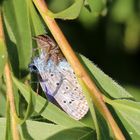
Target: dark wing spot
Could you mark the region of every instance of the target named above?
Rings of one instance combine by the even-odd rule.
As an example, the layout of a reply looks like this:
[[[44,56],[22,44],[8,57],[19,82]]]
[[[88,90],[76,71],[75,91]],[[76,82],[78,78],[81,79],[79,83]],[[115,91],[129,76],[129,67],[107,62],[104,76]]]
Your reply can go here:
[[[69,100],[69,104],[70,104],[75,100],[71,100],[70,102]]]
[[[69,89],[67,85],[66,89]]]
[[[66,103],[65,99],[63,102]]]
[[[59,86],[59,83],[56,83],[57,86]]]
[[[54,76],[54,74],[52,73],[49,75]]]

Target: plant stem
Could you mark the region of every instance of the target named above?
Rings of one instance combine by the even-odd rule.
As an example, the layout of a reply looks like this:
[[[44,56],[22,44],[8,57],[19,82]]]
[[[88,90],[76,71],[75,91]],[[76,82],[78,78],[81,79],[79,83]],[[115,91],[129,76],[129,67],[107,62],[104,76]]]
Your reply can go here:
[[[105,118],[112,129],[113,132],[116,139],[121,140],[125,140],[125,138],[122,133],[120,129],[115,121],[112,116],[105,104],[105,103],[103,100],[101,92],[98,89],[95,84],[87,73],[83,66],[78,59],[64,35],[61,30],[57,24],[54,19],[49,16],[50,11],[49,10],[44,0],[33,0],[34,3],[44,20],[50,30],[52,34],[62,51],[68,61],[71,65],[73,69],[78,77],[79,78],[83,81],[91,93],[92,93],[91,96],[94,102],[94,103],[98,109],[102,114]]]
[[[14,100],[13,91],[12,82],[10,69],[8,63],[6,63],[5,68],[5,72],[4,70],[5,74],[5,78],[7,91],[7,99],[9,100],[10,106],[10,110],[11,122],[11,126],[12,130],[13,140],[19,140],[20,138],[19,139],[18,124],[16,118],[16,112]]]
[[[4,72],[5,74],[5,78],[7,93],[7,100],[9,100],[10,107],[11,123],[12,127],[11,125],[12,128],[13,140],[19,140],[19,134],[17,126],[16,117],[15,118],[16,114],[16,111],[14,101],[13,90],[12,83],[11,74],[8,62],[7,62],[5,66]],[[3,30],[2,20],[1,9],[0,10],[0,39],[2,42],[6,42],[5,41]]]

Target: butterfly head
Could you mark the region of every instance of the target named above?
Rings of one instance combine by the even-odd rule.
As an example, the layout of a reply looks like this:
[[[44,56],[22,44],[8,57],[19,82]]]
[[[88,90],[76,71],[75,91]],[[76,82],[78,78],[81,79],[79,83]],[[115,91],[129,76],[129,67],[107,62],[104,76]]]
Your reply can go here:
[[[46,62],[46,58],[45,60],[42,54],[42,59],[40,55],[40,57],[34,57],[30,64],[28,65],[29,69],[30,72],[37,73],[43,72],[45,70]]]
[[[31,72],[38,73],[39,72],[38,69],[34,64],[35,63],[31,63],[27,66],[29,67],[29,71]]]

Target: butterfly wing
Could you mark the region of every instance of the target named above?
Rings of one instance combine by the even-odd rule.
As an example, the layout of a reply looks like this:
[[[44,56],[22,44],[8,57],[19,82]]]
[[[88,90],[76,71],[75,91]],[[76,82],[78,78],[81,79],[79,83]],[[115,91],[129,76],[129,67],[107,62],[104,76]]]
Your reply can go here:
[[[56,95],[54,97],[56,100],[58,102],[65,112],[66,112],[73,118],[77,120],[81,119],[87,112],[88,110],[88,106],[84,96],[83,95],[82,90],[81,92],[78,88],[76,92],[73,88],[73,84],[69,81],[66,79],[65,79],[62,84]]]
[[[88,105],[84,95],[82,91],[82,89],[78,82],[76,77],[74,73],[72,68],[71,67],[68,63],[68,62],[64,60],[65,61],[60,62],[58,68],[57,66],[57,70],[63,75],[63,80],[61,85],[59,89],[55,95],[54,96],[54,97],[56,100],[58,102],[65,112],[66,112],[73,118],[77,120],[81,119],[87,112],[88,110]]]
[[[36,59],[34,63],[38,70],[41,77],[41,79],[40,84],[43,90],[48,96],[50,99],[54,98],[63,110],[73,118],[77,120],[81,119],[87,112],[88,111],[88,107],[87,102],[84,95],[82,91],[82,89],[78,82],[76,77],[71,67],[65,59],[62,61],[57,65],[51,60],[50,60],[47,62],[44,61],[40,62],[42,60],[38,58],[38,60]]]
[[[55,69],[56,65],[51,61],[49,60],[47,63],[46,61],[43,57],[41,58],[42,57],[37,57],[33,60],[32,67],[36,66],[35,67],[37,68],[38,72],[39,76],[40,74],[40,80],[39,78],[41,86],[44,92],[52,96],[53,96],[53,92],[54,94],[55,92],[58,87],[57,83],[58,84],[61,80],[61,76],[60,73],[57,73],[59,72]]]

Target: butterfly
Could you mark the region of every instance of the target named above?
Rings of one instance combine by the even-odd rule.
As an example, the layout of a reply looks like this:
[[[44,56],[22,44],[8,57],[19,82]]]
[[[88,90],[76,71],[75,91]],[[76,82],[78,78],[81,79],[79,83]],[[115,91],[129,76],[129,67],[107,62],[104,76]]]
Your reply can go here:
[[[72,68],[63,55],[59,47],[52,38],[51,38],[47,35],[40,35],[34,38],[37,42],[39,49],[40,47],[40,52],[39,56],[34,57],[32,61],[29,66],[30,71],[38,74],[40,78],[39,82],[48,99],[49,100],[53,102],[57,102],[58,104],[68,115],[76,120],[79,120],[86,115],[89,109],[86,99],[83,93],[82,88],[78,82],[77,78]]]

